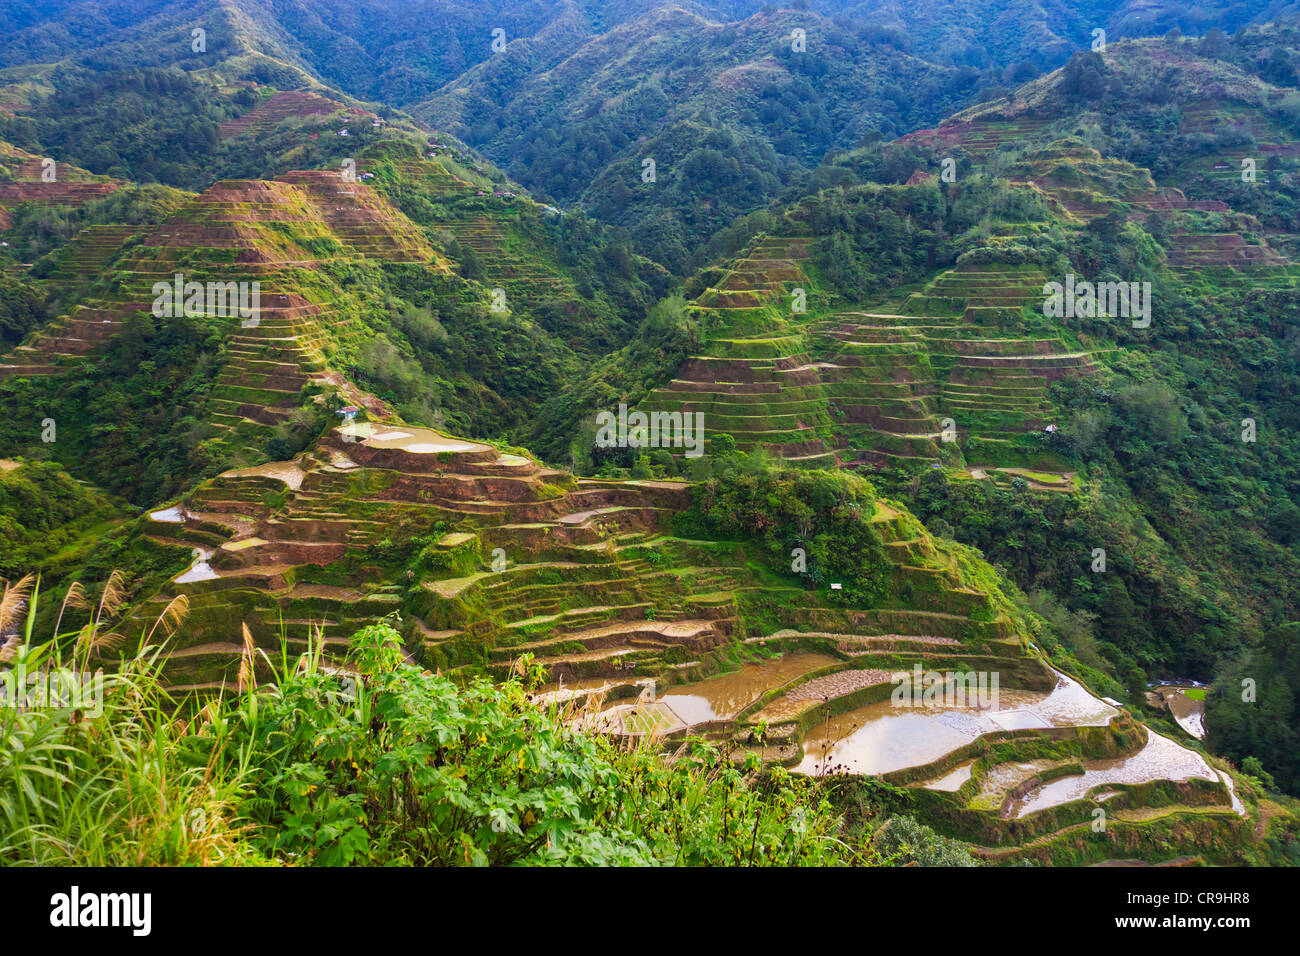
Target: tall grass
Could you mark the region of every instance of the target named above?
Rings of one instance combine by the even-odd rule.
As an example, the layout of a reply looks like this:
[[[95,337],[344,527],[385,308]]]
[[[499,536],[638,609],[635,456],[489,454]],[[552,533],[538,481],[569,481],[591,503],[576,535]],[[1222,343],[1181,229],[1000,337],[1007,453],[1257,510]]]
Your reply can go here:
[[[0,705],[0,864],[103,865],[251,863],[262,858],[242,839],[236,809],[246,789],[244,776],[225,767],[215,773],[216,760],[196,760],[186,744],[187,728],[159,679],[162,647],[141,640],[141,649],[110,673],[96,666],[102,651],[120,645],[120,637],[107,629],[107,622],[122,604],[122,577],[114,574],[93,605],[79,586],[71,587],[58,616],[61,623],[69,606],[94,610],[86,625],[66,634],[53,633],[43,644],[32,640],[40,590],[30,579],[7,585],[0,603],[0,626],[11,629],[24,610],[23,632],[6,640],[5,700]],[[149,634],[169,634],[184,616],[184,602],[172,602]],[[82,688],[86,696],[37,697],[33,687]]]

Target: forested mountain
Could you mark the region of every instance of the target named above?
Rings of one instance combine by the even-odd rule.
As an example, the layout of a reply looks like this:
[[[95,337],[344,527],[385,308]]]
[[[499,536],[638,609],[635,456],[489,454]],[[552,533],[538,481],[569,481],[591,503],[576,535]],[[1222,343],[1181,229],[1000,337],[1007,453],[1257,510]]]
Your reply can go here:
[[[0,130],[0,138],[103,173],[126,170],[131,178],[193,189],[224,175],[273,175],[293,167],[265,162],[283,147],[273,136],[253,154],[226,154],[217,127],[256,105],[248,90],[228,86],[249,81],[287,89],[312,89],[354,105],[361,100],[396,120],[395,106],[481,150],[518,181],[547,198],[630,230],[638,250],[680,274],[703,263],[691,254],[731,219],[760,207],[834,148],[849,148],[868,136],[889,139],[935,122],[967,103],[999,94],[1061,63],[1102,29],[1113,39],[1182,30],[1231,29],[1287,9],[1236,3],[1155,6],[1102,0],[1088,5],[991,0],[950,10],[944,5],[810,1],[789,9],[747,0],[732,3],[596,2],[463,3],[369,0],[332,8],[241,0],[152,0],[146,4],[63,1],[15,6],[1,15],[0,98],[37,123]],[[180,112],[182,135],[163,137],[149,125]],[[108,115],[133,117],[128,125],[102,122]],[[653,182],[646,182],[646,160],[654,160]]]
[[[933,122],[976,93],[978,72],[938,66],[909,54],[898,36],[861,23],[847,30],[812,12],[784,10],[757,14],[737,24],[718,23],[685,9],[668,7],[591,39],[556,63],[536,62],[533,49],[523,43],[480,65],[411,111],[481,149],[523,183],[567,203],[579,203],[604,220],[628,226],[647,252],[678,271],[688,262],[690,250],[738,216],[771,197],[799,171],[815,166],[829,148],[851,146],[871,131],[890,137]]]
[[[70,58],[117,58],[118,50],[129,50],[139,65],[162,65],[187,59],[167,31],[202,27],[246,53],[258,53],[302,69],[358,97],[404,106],[423,99],[493,56],[493,30],[500,29],[507,44],[518,41],[529,50],[530,69],[550,69],[588,40],[676,8],[716,24],[741,22],[782,9],[808,13],[854,31],[869,23],[926,60],[946,65],[1002,68],[1021,61],[1052,68],[1092,40],[1092,29],[1105,28],[1112,39],[1161,34],[1174,27],[1192,35],[1273,21],[1293,10],[1286,0],[1145,3],[1132,0],[1090,0],[1084,4],[1036,0],[980,0],[955,7],[933,2],[900,3],[883,0],[800,0],[787,6],[756,0],[614,0],[527,0],[504,7],[484,0],[412,0],[399,4],[363,0],[343,6],[274,3],[267,0],[224,0],[217,4],[188,0],[52,0],[9,3],[1,14],[0,66],[52,63]]]
[[[354,774],[305,744],[274,785],[230,778],[228,858],[271,863],[1033,863],[1300,862],[1300,712],[1291,689],[1300,649],[1300,26],[1287,4],[990,0],[959,3],[535,0],[519,3],[49,0],[0,10],[0,658],[66,654],[131,675],[133,655],[166,644],[146,682],[158,699],[219,706],[234,749],[262,755],[255,684],[280,686],[276,720],[312,712],[311,737],[351,734]],[[903,714],[921,730],[893,737],[898,676],[913,669],[1000,677],[1007,699]],[[488,782],[465,819],[441,819],[432,783],[397,807],[383,769],[442,733],[439,762],[412,758],[411,779],[436,771]],[[386,701],[383,730],[332,706],[340,673],[361,675]],[[0,844],[0,862],[51,859],[53,840]],[[651,802],[635,812],[607,804],[595,776]],[[705,807],[685,826],[669,796],[689,784]],[[762,853],[727,836],[741,817],[768,841]],[[661,750],[699,745],[699,761],[662,762]],[[146,862],[196,862],[197,851],[171,847]],[[821,842],[788,842],[800,819]],[[656,423],[649,448],[628,415]],[[584,794],[571,819],[556,792]],[[427,724],[402,723],[412,700]]]

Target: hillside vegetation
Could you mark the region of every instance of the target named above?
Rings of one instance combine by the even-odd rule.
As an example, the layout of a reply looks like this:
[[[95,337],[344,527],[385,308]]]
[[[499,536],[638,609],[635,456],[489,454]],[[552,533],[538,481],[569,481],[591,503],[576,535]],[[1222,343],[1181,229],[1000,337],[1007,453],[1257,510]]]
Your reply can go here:
[[[959,9],[831,0],[800,5],[523,2],[505,13],[477,1],[320,4],[54,1],[0,12],[0,665],[105,673],[105,710],[0,704],[0,859],[15,863],[310,865],[883,865],[1282,864],[1300,861],[1296,703],[1300,503],[1300,32],[1243,4],[974,2]],[[635,427],[611,441],[609,417],[655,422],[651,443]],[[1113,34],[1087,50],[1094,25]]]

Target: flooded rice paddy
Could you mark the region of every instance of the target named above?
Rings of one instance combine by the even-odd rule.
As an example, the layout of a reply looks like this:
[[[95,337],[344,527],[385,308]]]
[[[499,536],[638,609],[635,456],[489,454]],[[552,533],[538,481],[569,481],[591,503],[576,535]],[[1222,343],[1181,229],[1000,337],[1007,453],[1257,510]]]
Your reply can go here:
[[[374,425],[370,423],[360,423],[338,427],[340,433],[358,440],[371,447],[382,448],[392,448],[420,454],[429,454],[449,452],[467,452],[487,450],[489,446],[447,437],[431,429],[405,425],[395,428]]]
[[[670,689],[661,696],[634,704],[619,704],[605,710],[599,717],[599,726],[616,731],[641,734],[652,726],[669,733],[712,721],[731,719],[768,692],[819,668],[836,663],[836,658],[829,655],[810,653],[794,653],[763,662],[744,664],[739,670]]]
[[[767,692],[818,668],[836,663],[836,659],[828,655],[810,653],[788,654],[775,660],[743,665],[740,670],[714,677],[698,683],[669,689],[660,699],[689,725],[716,720],[733,718],[743,709],[756,701]]]
[[[955,792],[971,778],[974,761],[972,760],[958,766],[946,774],[926,784],[926,789],[944,792]]]
[[[1085,774],[1058,778],[1031,791],[1013,805],[1013,815],[1017,817],[1084,797],[1090,789],[1105,784],[1138,784],[1154,780],[1221,779],[1200,754],[1183,747],[1175,741],[1149,730],[1147,744],[1134,755],[1112,759],[1083,761]]]
[[[1058,685],[1049,693],[1001,689],[989,707],[939,705],[908,707],[884,700],[848,712],[809,729],[803,743],[805,754],[796,771],[814,775],[837,772],[877,775],[929,763],[987,733],[1005,730],[1104,725],[1119,711],[1095,697],[1071,678],[1058,673]]]
[[[632,686],[642,688],[655,686],[655,678],[640,678],[633,681],[604,677],[593,678],[569,678],[542,686],[533,697],[540,703],[547,704],[563,703],[578,697],[595,694],[607,693],[617,688]]]
[[[191,568],[175,578],[175,583],[190,583],[200,581],[217,579],[218,575],[212,570],[208,563],[214,552],[196,548],[194,552],[194,561]]]
[[[987,734],[999,731],[1106,725],[1120,711],[1063,673],[1057,672],[1057,684],[1050,692],[1004,689],[974,703],[907,706],[888,699],[863,706],[810,727],[803,739],[804,756],[794,771],[807,774],[846,773],[877,775],[931,763]],[[677,732],[716,722],[732,720],[773,690],[795,684],[751,717],[771,723],[792,719],[813,705],[883,682],[894,682],[898,675],[890,671],[842,669],[797,683],[800,678],[837,662],[833,656],[814,653],[794,653],[770,660],[746,664],[736,671],[672,688],[657,697],[653,679],[588,678],[565,681],[542,688],[538,696],[544,703],[561,703],[592,693],[605,693],[630,686],[640,691],[581,719],[591,729],[617,733]],[[1144,747],[1134,754],[1122,758],[1082,761],[1085,773],[1053,780],[1008,799],[1036,776],[1062,763],[1059,759],[998,764],[985,773],[969,806],[1017,817],[1082,798],[1094,788],[1110,784],[1135,784],[1162,779],[1178,781],[1194,778],[1223,781],[1239,814],[1245,810],[1227,778],[1210,767],[1201,755],[1151,731]],[[933,791],[954,792],[973,777],[972,759],[921,785]]]
[[[306,474],[295,461],[268,463],[256,466],[232,470],[224,473],[219,477],[269,477],[283,481],[292,490],[298,490],[301,486]]]
[[[1204,688],[1191,688],[1179,685],[1164,685],[1155,688],[1148,696],[1152,701],[1163,703],[1169,710],[1176,723],[1191,736],[1197,739],[1203,739],[1205,735],[1204,718]],[[1200,700],[1188,695],[1188,690],[1200,692]]]
[[[880,669],[847,669],[814,678],[803,683],[769,703],[754,718],[772,724],[793,719],[806,710],[818,703],[843,696],[864,688],[889,681],[894,672]]]
[[[1032,761],[997,764],[986,771],[980,782],[980,790],[972,798],[968,805],[975,809],[999,809],[1010,792],[1035,776],[1061,763],[1060,760],[1042,759]]]

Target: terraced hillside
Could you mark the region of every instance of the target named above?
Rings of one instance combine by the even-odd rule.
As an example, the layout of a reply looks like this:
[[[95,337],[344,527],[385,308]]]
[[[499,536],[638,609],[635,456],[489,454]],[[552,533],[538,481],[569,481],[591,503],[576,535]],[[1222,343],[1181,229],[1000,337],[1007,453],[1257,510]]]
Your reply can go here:
[[[1071,376],[1095,374],[1093,355],[1080,345],[1067,343],[1060,332],[1043,321],[1026,321],[1023,312],[1041,307],[1046,273],[1040,268],[973,263],[944,272],[920,291],[909,294],[896,310],[838,314],[826,333],[841,344],[828,361],[854,372],[844,373],[851,381],[882,390],[903,379],[909,387],[906,394],[885,405],[870,391],[870,403],[838,401],[846,422],[866,424],[866,432],[850,433],[849,442],[862,448],[861,460],[881,464],[907,463],[935,455],[934,439],[957,442],[971,465],[1047,467],[1055,463],[1038,438],[1056,414],[1046,391],[1050,383]],[[934,397],[921,407],[912,403],[918,387]],[[932,410],[928,417],[907,417],[914,409]]]
[[[634,669],[641,675],[697,673],[715,649],[753,635],[758,620],[780,627],[819,628],[861,633],[864,648],[880,642],[866,636],[890,634],[1003,646],[1012,657],[1022,655],[1022,629],[1005,600],[978,585],[969,557],[944,551],[910,516],[880,502],[872,526],[892,556],[895,591],[913,596],[861,611],[836,610],[817,594],[759,569],[745,544],[684,538],[673,534],[673,518],[691,505],[690,487],[684,482],[587,480],[542,467],[529,457],[409,425],[365,422],[333,428],[312,450],[295,460],[232,471],[205,482],[174,505],[150,511],[147,530],[161,543],[195,547],[204,554],[151,604],[164,604],[181,591],[191,596],[186,641],[168,667],[179,682],[208,685],[231,674],[237,647],[194,652],[244,622],[268,646],[278,642],[277,616],[281,614],[293,640],[304,639],[311,624],[324,625],[329,638],[344,638],[350,625],[398,609],[412,619],[407,647],[433,664],[502,673],[522,651],[533,651],[556,677],[612,677]]]
[[[1041,189],[1069,219],[1085,223],[1115,212],[1150,229],[1163,228],[1168,234],[1167,266],[1179,282],[1195,282],[1204,275],[1238,278],[1253,287],[1292,287],[1296,272],[1285,255],[1271,247],[1256,216],[1235,212],[1229,204],[1219,199],[1188,199],[1183,190],[1172,186],[1157,186],[1148,170],[1103,154],[1073,138],[1026,151],[1008,173],[1008,179]]]
[[[1211,116],[1230,103],[1236,108],[1265,106],[1282,99],[1275,87],[1224,58],[1208,55],[1192,40],[1133,39],[1108,44],[1104,50],[1079,55],[1090,62],[1051,72],[1023,85],[1006,96],[971,106],[947,118],[937,128],[912,131],[900,139],[901,144],[937,147],[945,152],[957,150],[983,160],[1003,148],[1038,145],[1067,136],[1092,107],[1131,108],[1135,114],[1152,101],[1144,98],[1156,87],[1165,94],[1161,104],[1174,106],[1184,118],[1179,123],[1189,132],[1209,133],[1217,123]],[[1096,82],[1080,83],[1080,73],[1095,72]],[[1121,123],[1126,119],[1117,112],[1108,119]]]
[[[703,411],[709,433],[730,433],[742,449],[762,446],[788,460],[814,466],[864,465],[922,469],[928,465],[961,467],[972,477],[1019,473],[1037,490],[1070,490],[1073,480],[1065,461],[1052,451],[1048,432],[1060,415],[1048,392],[1061,379],[1097,374],[1113,344],[1090,329],[1041,315],[1047,282],[1064,280],[1064,269],[1022,263],[1052,256],[1025,244],[1048,232],[1084,239],[1095,224],[1130,221],[1161,237],[1165,249],[1141,274],[1162,274],[1181,288],[1213,292],[1295,288],[1300,269],[1271,244],[1259,219],[1217,199],[1191,199],[1179,188],[1157,184],[1147,169],[1102,153],[1075,138],[1044,141],[1056,127],[1026,107],[976,108],[935,130],[903,137],[891,150],[919,145],[969,155],[979,168],[1001,149],[1015,161],[999,165],[1002,180],[1045,201],[1049,216],[1041,224],[1000,223],[955,267],[869,304],[828,307],[824,278],[808,268],[809,259],[834,237],[801,235],[788,241],[762,236],[723,269],[693,304],[706,346],[643,403],[644,411]],[[795,289],[804,290],[809,312],[794,313]]]
[[[229,331],[223,364],[205,418],[220,431],[217,440],[233,458],[258,455],[267,429],[293,412],[303,385],[327,372],[332,357],[362,335],[354,304],[319,268],[325,262],[368,258],[423,264],[444,275],[451,272],[420,231],[363,182],[343,182],[337,173],[306,170],[275,181],[229,181],[216,184],[147,235],[116,265],[108,291],[81,303],[0,360],[0,376],[50,375],[69,371],[121,330],[131,313],[151,311],[157,282],[171,287],[178,273],[188,282],[260,282],[260,303],[255,315],[237,316],[233,297],[226,304]],[[120,227],[88,230],[61,251],[55,277],[75,278],[92,268],[95,258],[113,255],[112,243],[122,231]],[[208,314],[206,298],[196,314]]]
[[[303,640],[313,625],[324,627],[327,644],[345,640],[356,624],[401,609],[408,615],[408,648],[431,664],[482,669],[501,677],[523,650],[531,651],[558,676],[616,674],[638,667],[670,670],[725,642],[738,626],[736,581],[726,567],[732,549],[672,538],[667,521],[690,500],[684,483],[580,481],[540,466],[530,458],[412,426],[364,424],[335,428],[312,452],[294,461],[227,473],[200,486],[176,507],[152,513],[150,529],[162,542],[193,544],[205,554],[201,563],[175,580],[174,590],[191,594],[187,642],[172,655],[168,671],[186,684],[209,686],[233,675],[239,647],[227,643],[232,622],[246,622],[265,646],[278,646],[277,614],[294,641]],[[683,575],[680,556],[698,552],[700,567]],[[153,599],[152,606],[171,599],[167,592]]]
[[[1074,216],[1085,222],[1123,204],[1131,216],[1145,219],[1153,214],[1170,221],[1169,265],[1181,280],[1196,281],[1202,269],[1231,280],[1236,272],[1253,284],[1290,288],[1294,277],[1288,269],[1297,240],[1295,223],[1273,211],[1270,189],[1300,154],[1300,141],[1285,108],[1290,92],[1224,59],[1206,56],[1193,41],[1138,40],[1113,45],[1097,56],[1099,87],[1086,96],[1071,87],[1068,71],[1058,71],[1026,85],[1005,99],[968,108],[933,129],[913,132],[897,141],[900,147],[916,147],[938,156],[967,157],[979,168],[1001,155],[1015,160],[1007,174],[1012,180],[1032,180]],[[1150,103],[1133,97],[1154,84],[1164,91],[1159,133],[1153,132]],[[1122,158],[1131,150],[1143,156],[1166,153],[1154,175]],[[1088,129],[1105,156],[1073,138]],[[1267,30],[1254,38],[1237,38],[1245,45],[1270,42]],[[1135,145],[1153,137],[1166,148]]]
[[[708,334],[707,351],[690,358],[667,385],[653,393],[642,406],[646,410],[704,412],[709,434],[729,433],[743,450],[761,444],[788,459],[810,465],[835,465],[830,411],[821,387],[819,371],[808,358],[807,326],[793,310],[798,289],[806,296],[813,284],[802,268],[809,256],[810,238],[761,236],[730,264],[716,285],[701,292],[691,308]]]
[[[611,237],[585,220],[570,225],[561,214],[488,179],[463,153],[433,142],[421,157],[405,134],[396,133],[375,147],[359,151],[355,168],[291,171],[274,180],[220,181],[196,197],[171,190],[149,225],[97,224],[84,229],[33,268],[12,267],[20,277],[54,294],[62,313],[0,356],[0,378],[15,381],[17,402],[48,405],[42,377],[79,375],[113,361],[135,340],[119,333],[137,328],[147,349],[172,335],[165,323],[148,317],[160,283],[171,290],[176,279],[218,286],[259,283],[260,310],[235,316],[235,301],[190,303],[186,314],[211,330],[194,343],[207,353],[198,389],[172,417],[187,420],[179,464],[189,480],[223,467],[251,465],[302,447],[330,415],[326,403],[363,406],[382,417],[385,402],[428,424],[450,419],[481,434],[500,435],[515,426],[587,357],[617,346],[631,333],[629,318],[654,301],[668,279],[662,268],[639,257],[614,258]],[[11,454],[31,453],[15,435]]]
[[[1066,376],[1094,374],[1092,354],[1043,320],[1026,320],[1025,307],[1040,308],[1046,274],[1041,268],[986,264],[965,265],[941,273],[923,287],[870,310],[817,311],[814,318],[782,313],[800,287],[811,294],[815,284],[802,268],[816,239],[760,236],[693,305],[708,334],[707,351],[688,360],[672,380],[643,403],[644,410],[702,412],[710,434],[729,433],[743,450],[760,445],[788,460],[810,466],[959,464],[958,445],[972,464],[1011,467],[1051,467],[1056,462],[1036,437],[1054,418],[1047,385]]]
[[[693,493],[683,482],[577,480],[516,453],[406,425],[362,423],[337,427],[299,459],[225,473],[143,519],[154,542],[194,549],[193,565],[134,610],[128,629],[151,620],[178,594],[188,595],[190,616],[168,647],[166,673],[175,691],[209,691],[234,682],[243,647],[232,638],[245,625],[268,654],[320,637],[327,649],[342,647],[353,628],[394,611],[402,615],[408,654],[448,673],[505,675],[529,653],[553,678],[540,692],[546,700],[587,703],[576,718],[613,735],[726,738],[805,773],[866,772],[912,789],[928,820],[980,846],[991,858],[1107,858],[1138,850],[1154,858],[1187,853],[1190,830],[1226,847],[1249,839],[1248,808],[1234,796],[1231,778],[1046,665],[1031,645],[1032,625],[974,553],[930,537],[916,520],[892,503],[877,501],[870,522],[890,556],[889,596],[876,607],[853,607],[765,569],[751,543],[687,538],[674,533],[674,518],[690,506]],[[892,702],[902,673],[996,674],[999,683],[974,706]],[[1092,839],[1093,810],[1102,805],[1111,819],[1106,835]]]
[[[14,210],[25,204],[41,206],[78,206],[111,193],[122,184],[118,181],[106,176],[98,176],[78,167],[63,162],[47,166],[42,158],[0,140],[0,233],[10,227]]]
[[[237,119],[220,123],[220,131],[222,138],[232,138],[244,135],[254,135],[274,128],[287,119],[324,117],[339,113],[348,118],[365,119],[368,123],[373,115],[359,109],[346,107],[342,104],[308,91],[268,90],[262,101],[251,110]]]
[[[1275,161],[1300,156],[1300,143],[1295,142],[1294,133],[1273,113],[1263,108],[1220,99],[1190,104],[1181,111],[1179,131],[1181,135],[1206,137],[1213,142],[1212,147],[1188,158],[1179,168],[1180,175],[1198,175],[1227,182],[1241,182],[1243,169],[1248,165],[1254,165],[1257,182],[1269,186]]]
[[[459,253],[461,271],[491,289],[504,290],[506,311],[523,316],[548,305],[580,320],[590,308],[588,295],[580,294],[572,272],[573,262],[562,263],[550,239],[542,234],[539,219],[561,216],[557,208],[539,206],[508,183],[493,182],[457,162],[443,146],[435,143],[426,155],[417,159],[381,150],[363,160],[362,170],[377,177],[372,183],[440,243]],[[581,336],[572,338],[573,347],[581,347]]]
[[[71,240],[58,249],[53,267],[46,276],[52,283],[76,287],[82,286],[104,273],[109,265],[121,250],[124,243],[138,232],[137,227],[126,225],[92,225],[82,230]]]

